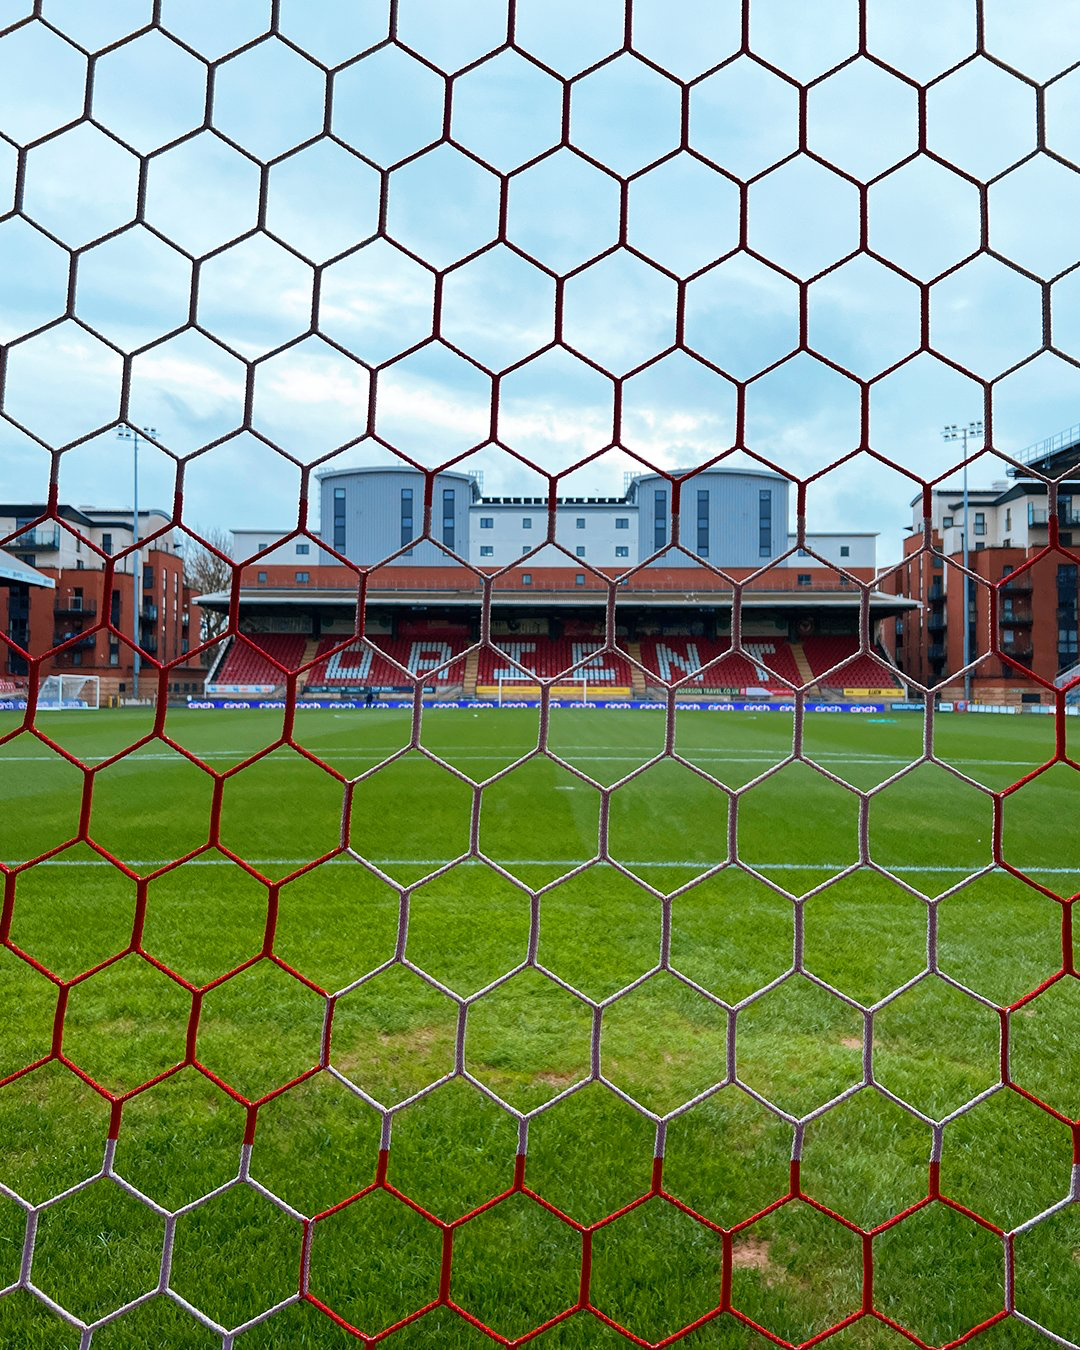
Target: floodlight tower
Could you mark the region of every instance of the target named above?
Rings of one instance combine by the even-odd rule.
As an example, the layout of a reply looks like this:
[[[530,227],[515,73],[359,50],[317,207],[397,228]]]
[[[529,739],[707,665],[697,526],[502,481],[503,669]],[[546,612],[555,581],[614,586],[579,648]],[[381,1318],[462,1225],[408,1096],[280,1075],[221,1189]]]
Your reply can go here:
[[[156,437],[158,431],[153,427],[137,427],[128,423],[119,427],[117,434],[119,440],[131,440],[133,447],[133,584],[132,592],[133,604],[132,633],[134,644],[132,678],[133,697],[137,703],[139,696],[139,681],[141,665],[140,640],[141,574],[141,553],[139,549],[138,460],[140,437]]]
[[[943,438],[946,442],[960,440],[963,444],[963,493],[962,559],[964,571],[962,615],[963,625],[963,656],[965,701],[970,705],[971,697],[971,676],[969,668],[971,653],[969,613],[969,579],[967,573],[969,558],[969,504],[968,481],[968,439],[983,435],[984,425],[981,419],[963,425],[947,424],[943,429]]]

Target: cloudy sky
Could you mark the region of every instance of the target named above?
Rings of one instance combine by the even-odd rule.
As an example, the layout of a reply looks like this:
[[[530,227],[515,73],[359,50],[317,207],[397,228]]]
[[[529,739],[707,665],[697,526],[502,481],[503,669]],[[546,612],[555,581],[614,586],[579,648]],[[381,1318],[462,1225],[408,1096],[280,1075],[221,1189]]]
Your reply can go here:
[[[565,474],[564,493],[617,493],[627,469],[701,465],[735,445],[742,399],[744,447],[804,477],[862,445],[862,399],[869,403],[869,447],[929,477],[957,459],[940,426],[979,417],[991,389],[995,448],[1010,454],[1080,419],[1080,172],[1080,48],[1080,3],[1070,0],[865,0],[866,55],[861,56],[858,0],[750,0],[749,53],[741,55],[743,4],[728,0],[518,0],[510,45],[506,0],[398,0],[395,42],[390,42],[390,0],[281,0],[275,33],[271,0],[163,0],[161,28],[150,28],[152,0],[43,0],[38,21],[28,0],[0,0],[0,351],[6,354],[0,444],[0,499],[30,501],[45,495],[52,448],[63,448],[59,485],[64,501],[130,504],[130,445],[116,440],[117,417],[153,427],[174,458],[148,447],[142,454],[142,501],[169,505],[179,461],[184,463],[186,521],[201,527],[292,525],[302,466],[412,459],[482,470],[486,492],[544,492],[540,472]],[[885,562],[910,514],[911,483],[862,455],[811,488],[811,528],[881,529]],[[1003,465],[987,462],[975,480],[1004,478]],[[925,146],[919,147],[920,83],[925,89]],[[805,89],[805,142],[800,142],[800,81]],[[863,241],[859,185],[868,185]]]

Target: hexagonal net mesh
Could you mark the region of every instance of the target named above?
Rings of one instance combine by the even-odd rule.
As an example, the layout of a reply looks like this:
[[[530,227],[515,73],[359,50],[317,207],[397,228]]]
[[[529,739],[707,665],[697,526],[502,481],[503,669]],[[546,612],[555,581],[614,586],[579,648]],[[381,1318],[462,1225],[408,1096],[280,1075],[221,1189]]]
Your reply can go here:
[[[1,398],[10,492],[39,505],[0,508],[7,582],[4,853],[0,1326],[9,1345],[443,1343],[810,1345],[1078,1343],[1076,1001],[1071,919],[1075,868],[1057,823],[1075,802],[1067,713],[1079,676],[1043,672],[1022,639],[1044,601],[1060,620],[1059,666],[1076,663],[1076,573],[1067,438],[1025,457],[1012,449],[1037,412],[1075,388],[1075,135],[1069,25],[1001,3],[849,0],[811,13],[791,0],[665,5],[658,0],[389,0],[309,6],[298,0],[132,0],[94,12],[63,0],[0,4]],[[649,508],[640,556],[600,566],[563,529],[560,512],[617,470]],[[882,597],[930,598],[950,581],[970,597],[962,662],[931,664],[897,670],[901,630],[880,627]],[[446,494],[479,467],[536,526],[509,560],[465,547]],[[980,566],[980,492],[971,555],[955,541],[959,473],[995,465],[1017,482],[1006,572]],[[329,471],[356,464],[414,471],[385,549],[379,521],[339,535]],[[756,514],[749,562],[707,515],[719,469],[782,485],[796,524]],[[917,523],[897,566],[845,562],[813,528],[894,528],[911,502]],[[195,713],[175,696],[227,669],[273,693],[263,714]],[[1019,690],[1053,717],[949,718],[966,676]],[[350,683],[405,689],[396,717],[307,711],[309,688]],[[540,628],[505,617],[526,588],[540,611],[569,577],[600,619]],[[90,644],[151,697],[87,719]],[[132,436],[166,512],[73,508],[73,496],[125,495]],[[918,708],[870,721],[817,718],[852,684]],[[977,448],[927,449],[927,407],[981,420]],[[759,617],[770,594],[817,603],[790,644]],[[227,542],[199,520],[287,513],[288,528]],[[657,713],[565,710],[606,682]],[[768,717],[722,718],[704,699],[754,687]],[[291,606],[313,579],[322,592],[275,622],[251,607],[262,586]],[[477,682],[515,693],[521,708],[478,718]],[[307,617],[336,587],[349,621],[315,628]],[[31,575],[63,547],[73,559],[50,594]],[[858,620],[846,639],[814,627],[841,600]],[[469,599],[467,624],[424,618],[449,597]],[[641,618],[665,592],[679,617]]]

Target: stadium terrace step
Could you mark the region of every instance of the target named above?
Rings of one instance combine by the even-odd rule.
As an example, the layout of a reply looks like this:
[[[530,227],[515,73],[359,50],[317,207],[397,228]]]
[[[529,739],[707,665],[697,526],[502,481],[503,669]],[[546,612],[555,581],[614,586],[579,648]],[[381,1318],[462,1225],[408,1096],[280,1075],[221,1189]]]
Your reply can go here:
[[[319,647],[319,639],[309,637],[305,644],[301,665],[306,667],[315,660]],[[297,693],[301,693],[308,683],[314,666],[312,669],[304,671],[300,676],[297,682]]]
[[[463,682],[463,695],[466,699],[475,697],[477,692],[477,677],[479,662],[479,652],[475,649],[469,651],[465,659]]]
[[[636,699],[645,699],[648,695],[648,687],[644,676],[636,664],[630,666],[632,696]],[[640,642],[627,642],[626,648],[628,656],[635,662],[642,663],[641,647]]]
[[[801,642],[793,642],[791,646],[792,653],[800,678],[800,683],[805,687],[807,692],[817,692],[816,677],[807,657],[805,650]]]

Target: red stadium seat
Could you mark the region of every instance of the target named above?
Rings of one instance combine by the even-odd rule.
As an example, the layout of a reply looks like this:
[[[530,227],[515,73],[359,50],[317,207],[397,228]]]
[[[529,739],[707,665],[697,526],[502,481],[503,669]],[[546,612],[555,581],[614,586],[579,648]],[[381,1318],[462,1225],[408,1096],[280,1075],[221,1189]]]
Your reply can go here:
[[[457,659],[436,674],[433,669],[460,655],[467,643],[459,636],[434,636],[426,638],[392,638],[379,635],[366,642],[356,642],[339,651],[340,638],[324,638],[319,646],[316,663],[307,681],[307,688],[322,688],[368,686],[408,686],[411,682],[398,666],[414,674],[427,674],[426,682],[439,687],[461,684],[463,677],[463,661]]]
[[[288,671],[295,669],[302,661],[307,640],[303,634],[260,634],[245,634],[245,640],[234,639],[224,660],[214,677],[214,684],[249,685],[276,685],[284,683],[285,675],[273,663],[277,663]]]
[[[685,688],[702,690],[731,690],[762,689],[778,693],[790,692],[785,680],[795,687],[802,682],[788,641],[780,638],[746,638],[743,643],[745,654],[737,653],[723,656],[730,651],[731,641],[727,638],[714,639],[695,637],[649,637],[640,642],[643,664],[665,684],[686,680]]]
[[[630,687],[631,671],[626,659],[620,655],[602,651],[603,644],[595,640],[557,639],[536,635],[512,639],[499,637],[497,650],[485,649],[480,656],[477,678],[478,685],[488,687],[509,683],[528,684],[538,679],[557,679],[562,676],[572,683],[585,682],[595,686]]]
[[[826,676],[818,681],[824,689],[863,689],[890,688],[898,684],[885,668],[865,654],[858,655],[859,642],[857,636],[817,636],[804,639],[802,646],[815,677]],[[844,661],[850,662],[838,670],[832,669]]]

